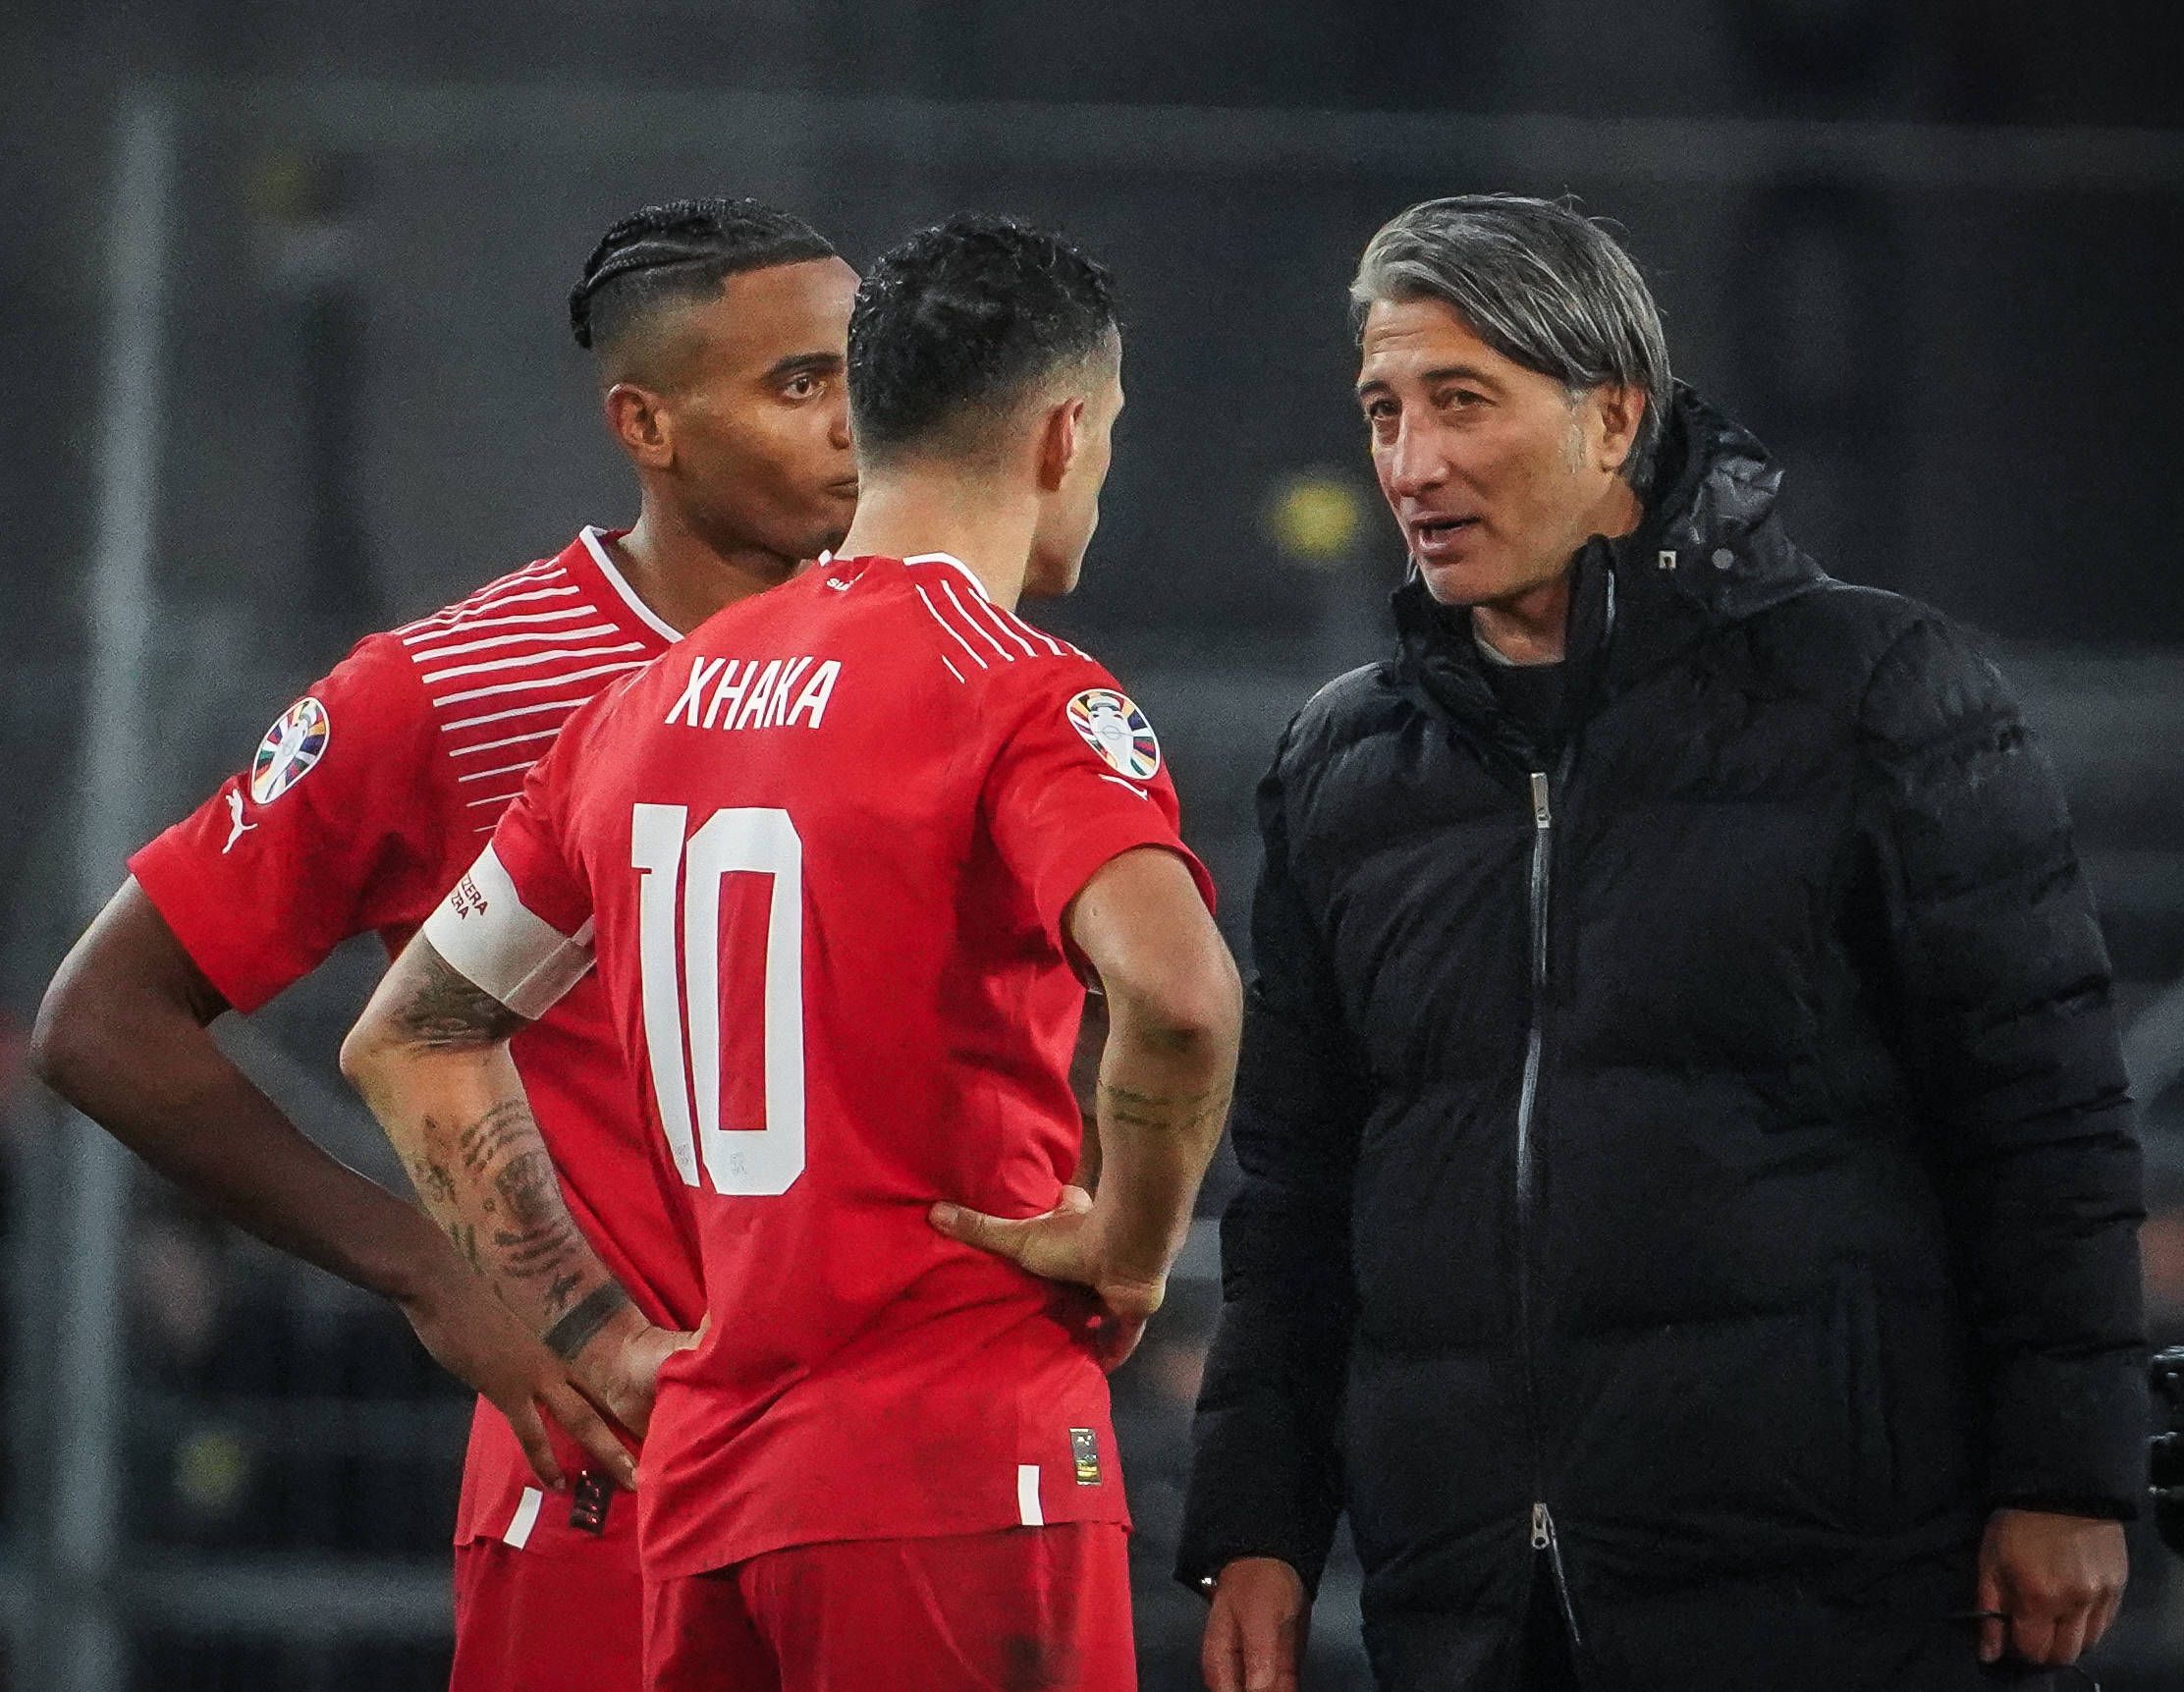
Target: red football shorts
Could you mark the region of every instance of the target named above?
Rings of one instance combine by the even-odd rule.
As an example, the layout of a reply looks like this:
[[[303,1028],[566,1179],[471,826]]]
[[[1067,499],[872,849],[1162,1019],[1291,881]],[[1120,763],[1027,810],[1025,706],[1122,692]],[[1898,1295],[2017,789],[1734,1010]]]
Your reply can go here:
[[[785,1549],[713,1573],[647,1583],[645,1594],[646,1688],[655,1692],[1136,1692],[1125,1530],[1116,1523],[1069,1523],[955,1537],[828,1543]]]
[[[617,1557],[544,1556],[489,1540],[475,1540],[456,1547],[455,1583],[456,1647],[449,1692],[641,1692],[644,1596],[637,1572]]]

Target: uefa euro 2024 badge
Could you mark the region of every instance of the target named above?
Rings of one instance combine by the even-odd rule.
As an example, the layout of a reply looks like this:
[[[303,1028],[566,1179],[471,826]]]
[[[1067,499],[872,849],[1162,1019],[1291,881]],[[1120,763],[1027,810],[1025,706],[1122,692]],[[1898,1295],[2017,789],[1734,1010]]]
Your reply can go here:
[[[1081,691],[1069,700],[1065,710],[1073,727],[1091,749],[1116,773],[1133,782],[1147,782],[1160,770],[1161,754],[1158,739],[1145,714],[1127,696],[1112,689],[1098,688]]]
[[[326,709],[315,697],[305,696],[290,707],[267,731],[256,751],[249,780],[250,796],[257,805],[268,805],[296,785],[322,758],[330,737],[330,720]]]

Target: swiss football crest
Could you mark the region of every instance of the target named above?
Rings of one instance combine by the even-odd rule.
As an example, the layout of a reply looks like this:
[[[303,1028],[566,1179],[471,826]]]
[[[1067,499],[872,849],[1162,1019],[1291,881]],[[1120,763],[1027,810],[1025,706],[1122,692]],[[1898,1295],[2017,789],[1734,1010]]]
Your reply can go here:
[[[324,707],[315,697],[305,696],[295,703],[269,728],[255,754],[248,786],[253,802],[262,806],[276,800],[305,775],[322,757],[330,737],[330,719]]]
[[[1127,696],[1112,689],[1098,688],[1082,691],[1069,700],[1066,709],[1070,722],[1090,748],[1119,775],[1136,782],[1149,781],[1161,768],[1161,754],[1158,739],[1145,714]]]

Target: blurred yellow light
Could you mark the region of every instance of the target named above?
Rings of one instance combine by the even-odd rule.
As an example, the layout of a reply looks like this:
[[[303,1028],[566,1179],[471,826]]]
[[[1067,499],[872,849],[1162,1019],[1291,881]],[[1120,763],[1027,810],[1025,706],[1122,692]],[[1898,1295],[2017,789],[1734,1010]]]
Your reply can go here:
[[[241,1505],[254,1467],[249,1449],[233,1430],[215,1424],[196,1426],[184,1435],[175,1450],[174,1483],[177,1494],[197,1515],[212,1517],[230,1514]]]
[[[1277,485],[1268,508],[1266,523],[1272,538],[1283,551],[1303,560],[1321,564],[1347,554],[1355,544],[1363,521],[1363,503],[1353,483],[1331,472],[1312,470],[1291,475]]]

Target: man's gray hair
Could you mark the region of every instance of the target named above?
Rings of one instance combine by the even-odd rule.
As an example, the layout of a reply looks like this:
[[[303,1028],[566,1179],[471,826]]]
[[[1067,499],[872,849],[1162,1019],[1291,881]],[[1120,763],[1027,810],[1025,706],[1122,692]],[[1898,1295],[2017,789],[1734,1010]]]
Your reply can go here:
[[[1507,194],[1474,194],[1419,202],[1400,213],[1372,237],[1350,290],[1354,330],[1360,331],[1373,302],[1437,300],[1447,305],[1485,343],[1517,363],[1563,383],[1574,396],[1605,383],[1637,386],[1646,394],[1645,413],[1622,474],[1641,489],[1652,472],[1670,393],[1670,367],[1657,305],[1637,267],[1606,226],[1563,203]]]

